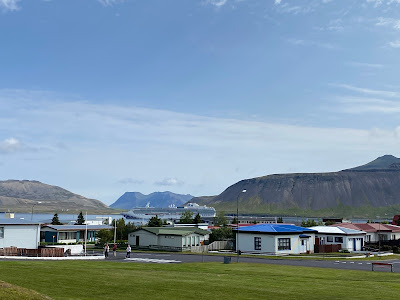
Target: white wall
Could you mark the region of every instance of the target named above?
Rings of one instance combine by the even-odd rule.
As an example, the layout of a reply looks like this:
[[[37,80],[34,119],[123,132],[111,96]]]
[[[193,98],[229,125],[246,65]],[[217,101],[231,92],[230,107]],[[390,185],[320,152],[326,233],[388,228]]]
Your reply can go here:
[[[40,239],[40,225],[10,225],[0,225],[0,227],[4,227],[4,238],[0,238],[0,248],[9,247],[14,246],[20,248],[37,249]]]
[[[351,252],[354,251],[354,238],[356,242],[356,251],[361,251],[364,244],[366,240],[366,234],[351,235],[347,236],[347,235],[332,234],[328,234],[318,233],[316,236],[320,238],[320,243],[328,245],[333,244],[340,244],[342,249],[343,249],[347,250]],[[343,243],[340,243],[335,241],[335,237],[342,237],[343,239]],[[328,241],[328,237],[329,237],[333,238],[331,242]]]
[[[306,253],[306,250],[309,250],[312,254],[314,251],[314,234],[307,234],[311,238],[300,238],[298,234],[277,235],[262,233],[245,233],[241,232],[239,235],[239,250],[243,252],[264,253],[291,254]],[[290,242],[291,250],[278,250],[278,238],[290,238]],[[254,237],[261,237],[261,250],[254,250]],[[306,240],[308,244],[302,245],[301,240]]]
[[[157,245],[158,240],[156,235],[151,233],[144,230],[141,230],[130,233],[128,236],[128,242],[130,245],[137,246],[136,243],[136,236],[139,236],[139,246],[146,246],[153,245]]]

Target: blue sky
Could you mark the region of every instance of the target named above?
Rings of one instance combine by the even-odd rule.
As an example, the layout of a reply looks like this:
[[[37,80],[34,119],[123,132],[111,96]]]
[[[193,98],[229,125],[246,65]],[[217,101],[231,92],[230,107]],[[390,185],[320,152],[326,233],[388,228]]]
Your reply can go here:
[[[110,204],[126,191],[152,192],[168,190],[197,196],[218,194],[230,185],[242,179],[277,173],[335,171],[363,164],[387,153],[400,157],[400,84],[398,76],[400,51],[400,0],[323,0],[319,1],[261,0],[85,0],[54,1],[46,0],[0,0],[0,179],[29,179],[60,186],[72,191]]]

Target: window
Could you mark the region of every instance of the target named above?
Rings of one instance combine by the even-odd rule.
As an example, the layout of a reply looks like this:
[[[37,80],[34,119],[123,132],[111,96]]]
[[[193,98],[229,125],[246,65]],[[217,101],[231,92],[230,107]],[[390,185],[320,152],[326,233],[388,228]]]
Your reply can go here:
[[[291,249],[290,238],[278,238],[278,250],[289,250]]]
[[[0,227],[0,238],[4,238],[4,227]]]
[[[333,242],[333,237],[331,236],[327,236],[327,242]]]
[[[254,250],[261,250],[261,237],[254,237]]]
[[[339,243],[343,243],[343,237],[335,237],[335,242]]]

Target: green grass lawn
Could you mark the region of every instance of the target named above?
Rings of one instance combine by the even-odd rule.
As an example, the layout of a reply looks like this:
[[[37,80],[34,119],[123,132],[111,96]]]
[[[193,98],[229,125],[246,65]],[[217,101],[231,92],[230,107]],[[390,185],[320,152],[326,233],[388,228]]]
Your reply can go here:
[[[381,272],[368,272],[257,264],[234,263],[230,264],[214,263],[172,264],[149,264],[94,261],[0,261],[0,280],[25,288],[34,290],[55,299],[201,299],[318,299],[383,299],[396,298],[400,293],[400,274]],[[31,299],[21,297],[17,299]]]

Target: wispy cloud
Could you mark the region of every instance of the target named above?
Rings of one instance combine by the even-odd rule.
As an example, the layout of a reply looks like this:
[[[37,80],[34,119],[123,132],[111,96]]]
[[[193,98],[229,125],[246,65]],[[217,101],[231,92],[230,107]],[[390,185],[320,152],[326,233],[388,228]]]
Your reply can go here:
[[[161,186],[171,186],[182,185],[184,184],[183,181],[180,180],[176,178],[166,178],[160,181],[156,181],[155,184]]]
[[[400,30],[400,21],[399,19],[387,18],[380,17],[377,22],[376,25],[377,26],[388,26],[394,28],[392,29]]]
[[[104,6],[110,6],[120,3],[122,3],[126,0],[97,0],[98,2]]]
[[[143,184],[144,182],[144,180],[131,178],[123,178],[117,181],[118,184],[128,185],[139,184]]]
[[[396,40],[396,41],[389,42],[388,45],[393,48],[400,48],[400,40]]]
[[[287,41],[287,42],[294,45],[299,46],[311,46],[328,49],[333,50],[333,49],[337,49],[339,48],[335,45],[328,43],[321,42],[317,41],[306,40],[300,39],[290,38],[285,40]]]
[[[18,2],[20,2],[20,0],[0,0],[0,9],[2,9],[4,11],[15,11],[19,9]]]
[[[344,105],[339,108],[342,112],[354,114],[374,113],[396,114],[400,112],[400,102],[381,99],[375,98],[370,98],[348,97],[339,97],[339,102]]]
[[[384,68],[384,65],[382,64],[368,63],[352,61],[353,62],[348,62],[348,66],[349,65],[356,67],[365,68],[379,69]]]
[[[241,179],[282,172],[288,168],[282,162],[290,163],[292,170],[300,172],[338,170],[349,166],[338,163],[353,153],[358,157],[371,151],[397,151],[399,139],[393,130],[385,130],[383,135],[371,137],[370,131],[347,128],[324,128],[290,125],[278,122],[262,122],[210,117],[123,105],[60,100],[47,92],[40,96],[39,91],[33,94],[28,91],[0,91],[0,136],[2,152],[14,154],[0,157],[3,173],[12,178],[26,177],[61,186],[68,182],[66,187],[88,197],[104,199],[105,195],[119,195],[124,192],[124,185],[142,181],[141,190],[147,193],[152,192],[160,186],[170,186],[174,192],[207,195],[218,194],[231,184]],[[27,153],[19,150],[23,140],[28,145],[43,145],[52,150],[50,160],[33,160],[49,156],[46,152],[40,151]],[[322,170],[315,157],[319,155],[326,161]],[[351,104],[361,104],[349,101],[342,104],[349,109]],[[66,145],[68,150],[57,147],[60,142]],[[109,196],[110,202],[116,198]],[[376,106],[380,103],[368,103]],[[32,160],[23,161],[27,157]]]
[[[36,147],[29,146],[23,143],[19,140],[13,137],[11,137],[1,141],[0,142],[0,154],[11,154],[19,152],[35,152],[41,150],[38,148],[34,148]]]
[[[206,0],[206,2],[204,3],[218,7],[220,7],[224,6],[227,2],[227,0]]]
[[[362,88],[347,84],[332,84],[330,85],[342,88],[352,91],[360,93],[369,95],[373,95],[385,97],[400,97],[400,93],[392,91],[381,90],[377,90],[366,88]]]

